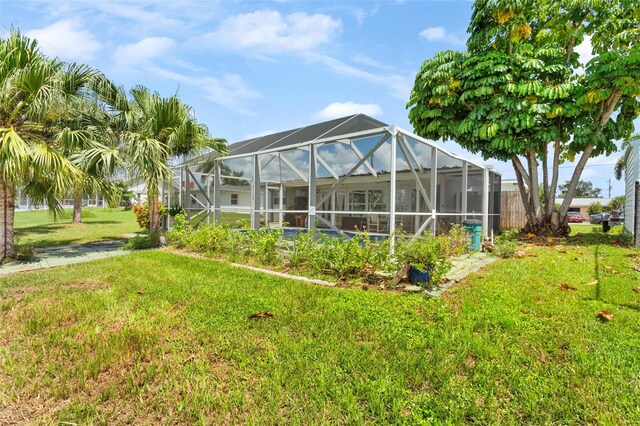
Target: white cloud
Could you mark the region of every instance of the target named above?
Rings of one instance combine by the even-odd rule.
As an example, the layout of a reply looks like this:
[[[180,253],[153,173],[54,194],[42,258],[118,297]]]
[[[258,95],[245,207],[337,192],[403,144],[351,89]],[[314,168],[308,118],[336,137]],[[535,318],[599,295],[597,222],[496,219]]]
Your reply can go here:
[[[243,140],[253,139],[256,138],[272,134],[277,133],[277,131],[271,130],[266,130],[262,131],[248,134],[244,136]]]
[[[370,104],[361,104],[350,101],[346,102],[335,102],[328,105],[320,111],[315,114],[315,117],[319,119],[330,119],[348,116],[351,115],[361,113],[372,116],[380,116],[383,112],[381,108],[376,104],[368,103]]]
[[[429,27],[420,32],[419,36],[426,39],[426,40],[431,42],[442,41],[458,45],[464,45],[465,41],[460,39],[456,36],[449,33],[442,25],[437,27]]]
[[[113,56],[116,62],[125,65],[132,65],[146,62],[161,56],[165,55],[172,50],[176,46],[176,42],[172,39],[168,37],[148,37],[136,43],[121,45],[116,48]]]
[[[90,61],[101,48],[102,44],[95,39],[92,33],[84,29],[82,22],[78,19],[66,19],[58,21],[47,27],[39,29],[32,30],[26,33],[27,36],[38,40],[39,46],[44,53],[50,56],[56,56],[63,60],[72,61]]]
[[[365,55],[360,54],[356,54],[353,58],[354,62],[358,63],[382,70],[388,70],[394,68],[386,63],[383,63]]]
[[[341,22],[327,15],[320,14],[310,15],[303,13],[295,13],[284,16],[276,11],[261,10],[251,13],[238,15],[224,20],[217,30],[204,35],[197,42],[217,49],[237,51],[247,51],[262,55],[292,52],[299,52],[313,49],[330,41],[341,29]]]
[[[133,21],[145,25],[151,25],[156,28],[179,27],[182,22],[175,18],[166,16],[162,12],[151,10],[147,10],[144,5],[128,4],[121,2],[96,2],[93,6],[102,11],[120,19]]]
[[[210,101],[222,106],[237,113],[244,115],[253,116],[257,114],[246,106],[247,101],[258,99],[262,98],[262,94],[256,90],[250,87],[242,77],[236,74],[226,74],[220,78],[209,76],[190,77],[159,67],[150,67],[148,70],[158,76],[171,80],[175,80],[180,84],[184,84],[196,88],[201,91],[202,96]]]
[[[414,77],[413,75],[402,75],[390,73],[373,73],[354,67],[328,55],[313,53],[308,53],[302,56],[309,62],[319,62],[331,70],[337,73],[364,80],[386,88],[393,97],[406,102],[410,94]]]
[[[574,51],[579,54],[579,59],[581,64],[586,65],[594,56],[592,52],[591,36],[587,35],[584,39],[582,43],[575,47]]]

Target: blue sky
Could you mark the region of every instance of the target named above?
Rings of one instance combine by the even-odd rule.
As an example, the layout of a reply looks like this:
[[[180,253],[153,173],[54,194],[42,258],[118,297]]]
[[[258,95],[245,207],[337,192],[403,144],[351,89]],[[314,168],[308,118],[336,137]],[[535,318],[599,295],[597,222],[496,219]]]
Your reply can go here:
[[[165,95],[178,92],[183,100],[194,107],[199,120],[208,126],[212,134],[233,142],[262,134],[284,130],[359,112],[371,115],[385,122],[411,130],[405,107],[414,77],[422,62],[441,50],[465,48],[466,29],[471,13],[471,2],[463,1],[286,1],[270,2],[248,1],[22,1],[0,0],[0,34],[5,34],[12,26],[39,40],[45,53],[70,61],[86,63],[100,69],[118,84],[127,87],[142,84]],[[609,177],[613,186],[612,195],[623,195],[623,185],[613,179],[612,165],[621,154],[591,159],[583,177],[602,189],[606,197]],[[508,179],[515,175],[509,164],[488,160]],[[448,141],[445,148],[470,158],[477,158]],[[560,182],[570,178],[571,164],[564,164]],[[588,45],[581,49],[588,55]]]

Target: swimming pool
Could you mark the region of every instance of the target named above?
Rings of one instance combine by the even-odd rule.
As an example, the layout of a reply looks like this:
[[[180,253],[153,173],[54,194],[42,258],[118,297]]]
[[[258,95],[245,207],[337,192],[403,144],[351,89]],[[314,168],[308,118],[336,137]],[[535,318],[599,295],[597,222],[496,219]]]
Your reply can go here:
[[[343,234],[331,229],[316,229],[316,231],[330,237],[335,238],[353,237],[357,235],[364,237],[365,234],[363,233],[352,231],[343,231]],[[307,233],[309,229],[303,228],[282,228],[283,234],[283,238],[289,240],[293,239],[300,233]],[[368,237],[373,241],[379,241],[386,240],[389,236],[377,234],[368,234]]]
[[[328,229],[316,229],[316,232],[321,233],[329,237],[334,238],[354,237],[357,236],[364,237],[364,233],[352,231],[342,231],[342,234],[334,230]],[[303,233],[308,233],[308,228],[279,228],[282,232],[282,238],[288,240],[292,240],[296,238],[298,234]],[[388,239],[388,235],[374,234],[368,234],[369,239],[372,241],[382,241]],[[244,229],[238,231],[244,232],[248,231]]]

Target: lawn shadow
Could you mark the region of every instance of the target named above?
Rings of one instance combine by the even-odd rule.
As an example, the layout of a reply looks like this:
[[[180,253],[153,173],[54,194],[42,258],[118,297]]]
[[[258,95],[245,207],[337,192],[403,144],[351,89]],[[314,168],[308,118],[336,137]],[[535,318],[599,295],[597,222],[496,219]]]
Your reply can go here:
[[[605,234],[600,226],[595,226],[591,228],[591,232],[581,232],[566,238],[566,245],[584,246],[601,245],[629,246],[629,242],[628,237],[621,233],[610,231]]]
[[[94,221],[92,220],[88,220],[84,222],[81,223],[89,225],[96,224],[113,224],[120,223],[120,222],[112,220],[98,220]]]
[[[126,238],[118,237],[113,237],[105,236],[90,242],[80,243],[81,239],[82,238],[60,240],[62,239],[43,239],[33,240],[26,243],[23,245],[28,245],[33,247],[37,250],[42,249],[48,249],[56,247],[66,246],[73,245],[81,245],[99,243],[111,241],[126,241]],[[19,247],[23,244],[17,242],[16,246]]]
[[[593,300],[603,302],[608,304],[633,310],[640,312],[640,305],[636,304],[626,303],[621,303],[607,300],[603,300],[602,295],[602,281],[600,271],[600,244],[595,246],[594,255],[594,280],[596,281],[595,286],[595,293],[594,297],[585,297],[585,300]]]
[[[42,248],[39,252],[40,256],[45,255],[48,257],[69,258],[73,258],[96,252],[104,252],[120,250],[127,240],[104,238],[102,240],[73,245],[61,246],[60,245]]]

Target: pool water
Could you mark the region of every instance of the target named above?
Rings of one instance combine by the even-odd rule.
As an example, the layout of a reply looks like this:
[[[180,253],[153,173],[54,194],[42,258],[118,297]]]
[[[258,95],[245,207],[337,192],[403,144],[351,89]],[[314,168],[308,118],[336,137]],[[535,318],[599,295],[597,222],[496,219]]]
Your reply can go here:
[[[295,239],[299,233],[307,233],[309,229],[303,228],[282,228],[283,234],[283,238],[290,240]],[[316,231],[332,238],[345,238],[342,234],[334,230],[322,229],[316,229]],[[375,241],[380,241],[385,240],[389,237],[385,235],[373,235],[369,234],[370,240]],[[343,231],[344,235],[349,237],[353,237],[357,235],[363,236],[365,234],[352,231]]]

